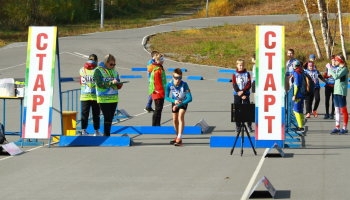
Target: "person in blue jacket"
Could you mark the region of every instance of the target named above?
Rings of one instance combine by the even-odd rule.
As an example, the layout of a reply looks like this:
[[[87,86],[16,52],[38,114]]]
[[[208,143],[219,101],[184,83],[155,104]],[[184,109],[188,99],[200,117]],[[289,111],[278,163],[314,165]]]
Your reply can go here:
[[[302,132],[304,131],[303,124],[304,117],[303,110],[303,105],[305,97],[306,96],[302,95],[300,91],[302,83],[302,73],[304,73],[302,67],[301,69],[301,64],[299,61],[295,61],[295,62],[293,66],[294,69],[293,74],[293,82],[294,90],[292,100],[294,103],[293,111],[295,115],[298,125],[297,130],[298,132]]]
[[[180,68],[176,68],[173,73],[173,80],[167,83],[165,91],[165,100],[166,100],[172,103],[172,111],[174,128],[176,133],[176,138],[173,140],[169,143],[175,146],[182,146],[182,135],[185,125],[184,116],[186,112],[188,105],[192,100],[192,96],[188,85],[186,82],[182,81],[182,72]],[[171,97],[170,99],[169,95],[171,91]]]

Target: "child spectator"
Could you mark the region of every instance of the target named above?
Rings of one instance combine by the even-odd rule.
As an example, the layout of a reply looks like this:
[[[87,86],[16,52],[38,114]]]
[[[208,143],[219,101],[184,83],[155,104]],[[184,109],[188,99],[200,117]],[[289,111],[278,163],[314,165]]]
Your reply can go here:
[[[153,103],[151,95],[149,95],[148,100],[148,102],[146,108],[144,110],[150,113],[150,112],[154,112],[154,110],[152,108],[152,101]],[[155,62],[154,57],[155,59],[155,55],[159,52],[155,51],[152,51],[151,54],[152,59],[147,63],[147,67],[151,65],[151,64]],[[148,83],[150,83],[150,73],[148,71],[147,69]]]
[[[324,119],[334,119],[334,110],[335,112],[334,103],[334,88],[335,80],[330,73],[329,70],[331,70],[335,73],[336,73],[338,66],[335,65],[335,55],[332,55],[331,60],[331,67],[330,69],[326,68],[324,75],[325,80],[326,78],[325,93],[325,101],[326,113],[324,117]],[[329,104],[330,98],[332,95],[332,109],[330,114],[329,112]]]
[[[233,73],[232,80],[233,88],[234,100],[234,104],[250,104],[249,96],[250,94],[251,82],[251,78],[249,73],[245,68],[245,63],[244,59],[240,58],[236,61],[237,66],[237,70]],[[248,124],[248,131],[252,133],[252,125],[249,121]],[[236,123],[236,131],[238,131],[240,127],[241,123],[237,122]]]
[[[166,75],[163,67],[164,59],[163,55],[158,53],[156,53],[155,58],[155,62],[148,66],[148,71],[151,75],[150,74],[149,93],[153,99],[151,100],[155,100],[155,108],[152,119],[152,126],[160,126],[162,110],[163,109],[165,94],[165,90],[167,82],[166,79]]]

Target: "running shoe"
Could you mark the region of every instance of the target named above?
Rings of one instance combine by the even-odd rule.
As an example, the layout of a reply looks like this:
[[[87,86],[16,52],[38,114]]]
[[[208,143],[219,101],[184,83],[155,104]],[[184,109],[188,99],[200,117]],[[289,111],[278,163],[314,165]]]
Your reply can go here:
[[[88,136],[88,134],[86,130],[84,129],[83,128],[82,135],[83,136]]]
[[[97,130],[96,129],[94,136],[102,136],[102,134]]]
[[[330,119],[334,119],[334,115],[330,115],[329,119],[330,117]]]
[[[329,119],[331,117],[327,114],[326,114],[323,119]]]
[[[343,129],[339,132],[339,135],[348,135],[349,134],[348,131],[349,130]]]
[[[154,110],[150,107],[146,107],[144,110],[149,113],[154,112]]]
[[[250,126],[248,126],[248,130],[249,132],[253,132],[252,127]]]
[[[310,113],[307,113],[306,116],[306,118],[310,118],[311,114],[310,116]]]
[[[302,132],[302,133],[306,130],[303,128],[297,127],[296,130],[298,132]]]
[[[318,116],[317,111],[313,111],[313,114],[316,119]]]
[[[175,139],[170,141],[170,145],[171,143],[172,145],[176,143],[177,136]]]
[[[175,144],[174,142],[174,146],[182,146],[182,139],[177,138]]]
[[[339,133],[341,131],[337,128],[336,128],[331,132],[329,133],[332,135],[334,135]]]

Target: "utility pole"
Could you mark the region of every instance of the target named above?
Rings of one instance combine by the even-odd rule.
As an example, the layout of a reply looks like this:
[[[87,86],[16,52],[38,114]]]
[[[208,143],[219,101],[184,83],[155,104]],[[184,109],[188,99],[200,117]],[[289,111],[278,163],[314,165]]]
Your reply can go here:
[[[206,16],[208,19],[208,8],[209,0],[207,0],[206,7]]]
[[[104,27],[104,0],[101,0],[101,24],[100,28],[103,29]]]

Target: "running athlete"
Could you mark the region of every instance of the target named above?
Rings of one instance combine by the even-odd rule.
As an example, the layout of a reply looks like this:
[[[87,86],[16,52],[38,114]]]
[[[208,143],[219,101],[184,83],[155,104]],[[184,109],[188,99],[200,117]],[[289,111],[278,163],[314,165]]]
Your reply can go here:
[[[299,61],[295,61],[295,65],[293,66],[294,70],[293,75],[294,83],[294,91],[292,99],[293,102],[294,100],[294,108],[293,108],[296,119],[298,124],[297,131],[300,132],[304,132],[303,123],[304,118],[303,109],[303,105],[305,97],[305,96],[301,94],[300,90],[302,83],[302,75],[303,71],[301,67],[301,63]]]
[[[325,68],[327,69],[326,70],[324,74],[324,78],[326,79],[325,92],[325,99],[326,113],[324,117],[324,119],[334,119],[334,110],[335,112],[334,103],[334,87],[335,81],[331,74],[330,74],[329,70],[331,70],[335,73],[336,73],[338,66],[335,65],[335,55],[332,55],[331,60],[332,65],[330,69]],[[330,114],[329,112],[329,105],[330,97],[332,97],[332,109]]]
[[[335,108],[336,128],[329,134],[337,134],[341,135],[344,134],[348,134],[347,126],[348,122],[348,114],[346,100],[348,84],[348,69],[343,55],[337,55],[335,58],[335,65],[339,66],[336,72],[333,72],[333,70],[329,70],[330,73],[335,80],[334,89],[334,104]],[[341,116],[340,111],[342,112],[343,116],[343,128],[344,129],[340,130],[340,120]],[[329,63],[325,66],[329,69],[332,69],[332,67]]]
[[[88,120],[89,116],[90,108],[92,109],[93,123],[94,128],[95,132],[94,136],[102,136],[102,134],[98,131],[100,127],[100,108],[97,102],[96,91],[96,86],[95,81],[93,77],[95,68],[97,67],[98,58],[95,54],[91,54],[88,61],[85,64],[80,70],[80,75],[81,93],[80,98],[82,110],[81,115],[81,119],[82,135],[87,136],[88,135],[86,129],[88,125]],[[76,135],[81,135],[79,133]]]
[[[237,66],[237,70],[233,73],[232,80],[233,88],[234,100],[234,104],[250,104],[249,95],[250,97],[251,80],[250,75],[245,68],[245,63],[244,59],[240,58],[236,61]],[[248,122],[248,131],[252,133],[252,126],[251,122]],[[238,132],[239,129],[241,124],[240,122],[236,122],[236,131]]]
[[[170,141],[170,144],[174,144],[174,146],[182,146],[182,135],[184,128],[185,124],[184,117],[186,111],[189,103],[192,101],[192,98],[190,90],[188,85],[186,82],[182,81],[182,72],[180,68],[176,68],[173,73],[173,80],[167,83],[165,93],[165,100],[166,100],[172,103],[172,111],[174,128],[176,133],[176,137],[174,140]],[[172,97],[170,99],[169,95],[170,91],[172,93]]]

